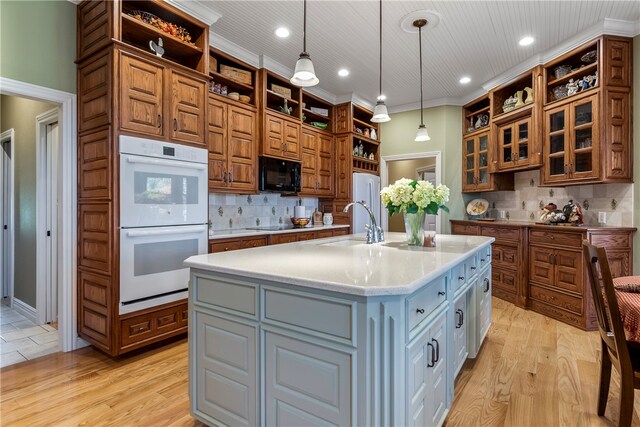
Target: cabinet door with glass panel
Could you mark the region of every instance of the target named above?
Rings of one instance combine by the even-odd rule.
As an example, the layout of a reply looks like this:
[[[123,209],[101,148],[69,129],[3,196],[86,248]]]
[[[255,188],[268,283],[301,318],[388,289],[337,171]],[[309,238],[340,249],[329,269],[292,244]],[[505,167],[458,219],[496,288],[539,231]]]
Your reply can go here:
[[[545,139],[544,150],[545,156],[544,183],[561,183],[596,179],[599,175],[599,145],[598,132],[595,120],[597,116],[597,96],[591,96],[569,104],[549,110],[545,114]]]
[[[489,132],[485,132],[472,137],[464,139],[464,150],[463,187],[463,191],[475,191],[490,190],[492,185],[489,173]]]
[[[498,171],[506,170],[514,168],[519,168],[530,164],[530,148],[531,118],[527,117],[518,121],[506,124],[498,127],[498,163],[497,167]]]

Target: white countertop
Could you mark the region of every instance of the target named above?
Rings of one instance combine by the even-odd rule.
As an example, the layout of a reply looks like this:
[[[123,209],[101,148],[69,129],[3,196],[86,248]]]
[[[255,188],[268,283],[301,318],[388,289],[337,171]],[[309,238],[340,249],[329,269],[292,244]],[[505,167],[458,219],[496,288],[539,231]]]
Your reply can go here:
[[[456,264],[475,251],[492,243],[494,238],[480,236],[440,235],[436,237],[436,248],[408,247],[404,233],[386,233],[384,243],[366,245],[364,235],[352,235],[218,253],[193,256],[184,261],[186,266],[211,271],[238,275],[249,278],[268,280],[306,287],[349,294],[365,296],[410,294],[431,280],[448,271]]]
[[[294,228],[279,230],[262,229],[258,230],[254,229],[230,229],[210,231],[208,236],[209,240],[244,237],[249,236],[257,236],[275,234],[281,234],[301,232],[308,232],[338,229],[341,228],[348,228],[350,225],[339,225],[326,225],[315,227]]]

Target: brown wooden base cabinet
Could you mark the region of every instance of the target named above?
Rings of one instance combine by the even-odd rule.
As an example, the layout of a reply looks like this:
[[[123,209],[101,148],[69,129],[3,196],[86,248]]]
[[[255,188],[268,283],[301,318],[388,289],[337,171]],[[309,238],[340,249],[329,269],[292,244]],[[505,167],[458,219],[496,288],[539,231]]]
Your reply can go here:
[[[492,266],[493,284],[493,295],[500,298],[585,330],[594,330],[597,325],[586,272],[582,256],[582,241],[586,239],[593,244],[606,247],[613,277],[632,275],[632,241],[635,228],[625,227],[568,227],[537,225],[522,223],[467,221],[451,220],[452,234],[479,235],[494,237]]]
[[[212,253],[230,251],[249,248],[288,243],[345,235],[348,234],[349,228],[339,228],[323,230],[314,230],[311,228],[305,231],[286,233],[279,233],[262,236],[251,236],[236,238],[209,239],[209,252]]]

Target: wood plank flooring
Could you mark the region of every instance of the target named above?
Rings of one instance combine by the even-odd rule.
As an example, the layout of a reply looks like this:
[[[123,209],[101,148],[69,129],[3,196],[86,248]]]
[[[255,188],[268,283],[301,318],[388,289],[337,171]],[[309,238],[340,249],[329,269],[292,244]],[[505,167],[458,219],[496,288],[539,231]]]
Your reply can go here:
[[[466,363],[457,381],[454,404],[446,423],[447,427],[460,426],[614,426],[617,422],[617,400],[619,380],[614,372],[610,399],[605,419],[595,414],[599,368],[598,333],[588,333],[493,298],[493,324],[477,359]],[[79,425],[102,426],[202,426],[190,416],[187,386],[187,342],[183,339],[156,349],[117,360],[110,359],[92,348],[86,348],[70,353],[58,353],[4,368],[0,372],[0,425],[5,426],[64,426]],[[640,426],[640,392],[636,392],[634,424]]]

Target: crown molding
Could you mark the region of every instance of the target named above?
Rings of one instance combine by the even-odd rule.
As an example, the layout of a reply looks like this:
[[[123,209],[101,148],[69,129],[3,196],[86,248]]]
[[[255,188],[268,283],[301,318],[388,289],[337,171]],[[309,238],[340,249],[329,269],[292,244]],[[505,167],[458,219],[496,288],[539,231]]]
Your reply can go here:
[[[463,105],[463,100],[460,98],[445,97],[432,100],[423,101],[423,108],[430,108],[444,106],[459,106]],[[397,113],[416,110],[420,110],[421,106],[419,101],[417,102],[393,106],[388,108],[389,113]]]
[[[263,54],[259,56],[260,60],[259,65],[260,63],[260,68],[265,68],[275,73],[288,80],[294,73],[293,69],[290,68],[274,60],[270,57]]]
[[[220,50],[252,66],[258,68],[260,67],[260,56],[250,51],[223,37],[216,34],[210,29],[209,38],[210,46]]]
[[[206,6],[206,2],[190,0],[164,0],[165,2],[198,19],[209,26],[217,22],[217,20],[223,16]]]

